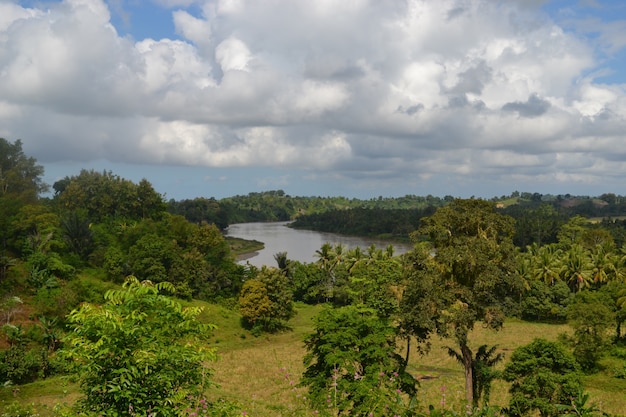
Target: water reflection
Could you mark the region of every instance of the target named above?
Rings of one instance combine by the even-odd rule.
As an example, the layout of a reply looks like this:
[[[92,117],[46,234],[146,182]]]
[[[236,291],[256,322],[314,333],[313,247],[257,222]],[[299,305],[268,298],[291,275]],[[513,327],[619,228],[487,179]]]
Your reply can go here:
[[[226,233],[228,236],[264,242],[265,248],[240,263],[248,262],[258,267],[265,265],[276,266],[274,255],[279,252],[287,252],[288,259],[303,262],[316,262],[315,252],[326,242],[334,245],[340,243],[349,248],[359,247],[365,249],[373,244],[378,248],[383,249],[391,242],[381,240],[341,235],[305,230],[294,229],[287,227],[288,222],[268,222],[264,223],[243,223],[230,225]],[[392,243],[396,254],[401,254],[411,249],[411,245],[398,243]]]

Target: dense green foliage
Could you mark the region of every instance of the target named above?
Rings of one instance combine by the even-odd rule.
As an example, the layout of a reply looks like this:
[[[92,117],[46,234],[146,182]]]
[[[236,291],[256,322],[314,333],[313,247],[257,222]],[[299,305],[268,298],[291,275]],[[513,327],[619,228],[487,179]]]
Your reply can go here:
[[[108,291],[105,295],[106,302],[101,306],[84,304],[69,315],[71,329],[66,338],[63,353],[72,363],[72,369],[79,378],[83,397],[77,404],[77,410],[85,415],[112,416],[118,417],[131,415],[176,416],[181,415],[192,399],[202,396],[209,382],[208,362],[216,359],[215,350],[203,346],[213,327],[196,320],[201,311],[197,308],[184,308],[176,301],[160,292],[174,290],[172,286],[165,283],[155,284],[145,282],[141,283],[133,278],[126,281],[123,290]]]
[[[285,328],[287,321],[293,317],[295,313],[291,293],[287,276],[278,269],[264,267],[249,280],[244,283],[239,296],[239,306],[244,326],[259,331],[277,331]]]
[[[514,249],[511,239],[513,232],[513,222],[511,218],[497,213],[493,204],[480,200],[455,200],[424,220],[423,226],[413,236],[417,240],[424,235],[430,244],[417,246],[414,254],[409,256],[410,265],[402,309],[405,329],[419,338],[426,339],[433,333],[452,338],[459,347],[466,378],[466,397],[469,404],[474,403],[473,388],[476,384],[472,371],[474,358],[469,347],[468,335],[478,320],[486,326],[497,331],[502,326],[505,315],[506,305],[512,297],[517,297],[521,294],[522,286],[515,272]]]
[[[79,175],[65,178],[55,183],[54,187],[58,202],[62,208],[70,212],[79,211],[85,211],[85,215],[93,222],[101,222],[107,219],[117,219],[137,220],[147,218],[156,218],[165,212],[166,207],[161,195],[156,192],[148,181],[144,179],[137,184],[106,171],[99,173],[95,171],[81,170]]]
[[[342,415],[365,416],[373,415],[390,416],[410,415],[409,409],[416,391],[417,382],[406,370],[404,361],[396,352],[395,346],[397,331],[387,319],[378,316],[371,310],[349,306],[337,308],[329,308],[320,313],[315,322],[315,332],[306,339],[307,353],[304,360],[307,367],[300,384],[307,387],[313,407],[324,415]]]
[[[430,215],[434,212],[435,207],[429,207],[425,209],[407,209],[359,208],[344,210],[333,210],[315,214],[299,216],[290,226],[296,228],[362,236],[382,237],[398,239],[407,239],[410,233],[418,228],[423,217]]]
[[[510,390],[511,395],[509,407],[510,415],[515,416],[524,416],[531,415],[531,411],[538,410],[542,417],[550,417],[558,415],[557,404],[566,404],[577,395],[581,388],[578,365],[571,354],[561,345],[541,339],[537,339],[529,345],[517,349],[513,354],[503,373],[504,379],[512,384]]]

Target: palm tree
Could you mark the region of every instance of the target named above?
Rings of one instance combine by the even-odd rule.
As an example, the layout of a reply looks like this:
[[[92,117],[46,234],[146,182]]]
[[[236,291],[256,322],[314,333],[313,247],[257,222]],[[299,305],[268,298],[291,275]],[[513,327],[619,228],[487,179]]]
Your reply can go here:
[[[347,271],[351,274],[354,270],[365,258],[365,254],[361,248],[358,246],[348,251],[345,258],[345,261],[348,266]]]
[[[621,276],[619,265],[619,258],[612,249],[613,245],[599,244],[592,249],[590,257],[593,266],[592,273],[592,281],[598,285],[617,278]]]
[[[533,269],[533,259],[532,255],[527,252],[525,253],[518,253],[518,259],[516,271],[517,275],[522,279],[524,287],[526,288],[526,290],[530,289],[530,281],[534,280]]]
[[[540,280],[548,284],[554,284],[560,277],[562,251],[555,245],[547,245],[539,247],[533,244],[528,252],[532,254],[533,272],[534,279]]]
[[[289,276],[289,270],[291,263],[287,256],[287,252],[285,251],[284,251],[276,253],[273,257],[277,263],[277,265],[280,270],[285,276]]]
[[[336,265],[335,259],[336,259],[331,243],[325,242],[318,251],[317,249],[315,255],[318,259],[317,263],[327,276],[326,301],[327,301],[333,296],[335,280],[334,269]]]
[[[572,291],[576,292],[589,285],[592,279],[593,265],[589,257],[589,255],[580,244],[573,244],[565,253],[563,260],[563,275],[564,279]]]

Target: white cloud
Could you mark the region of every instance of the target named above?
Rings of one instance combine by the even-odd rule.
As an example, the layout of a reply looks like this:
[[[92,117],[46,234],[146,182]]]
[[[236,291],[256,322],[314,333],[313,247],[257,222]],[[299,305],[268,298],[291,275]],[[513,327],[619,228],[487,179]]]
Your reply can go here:
[[[236,38],[231,37],[219,43],[215,50],[215,57],[223,72],[233,70],[248,71],[248,64],[251,59],[251,55],[250,51],[244,42]]]
[[[406,2],[328,1],[313,2],[225,0],[216,1],[154,0],[172,11],[172,21],[181,39],[138,39],[120,36],[111,23],[111,15],[103,0],[65,0],[30,9],[0,1],[0,135],[24,140],[40,160],[93,158],[172,164],[229,167],[258,166],[329,170],[341,178],[378,177],[400,182],[408,176],[413,181],[426,181],[436,175],[486,175],[511,181],[537,176],[539,180],[596,181],[604,169],[616,169],[609,149],[619,145],[626,127],[626,84],[600,85],[590,73],[607,70],[605,62],[599,62],[596,43],[560,26],[540,9],[541,2],[495,2],[488,0],[410,0]],[[618,51],[624,44],[618,29],[625,23],[618,20],[601,32],[607,49]],[[573,154],[578,164],[562,163]]]

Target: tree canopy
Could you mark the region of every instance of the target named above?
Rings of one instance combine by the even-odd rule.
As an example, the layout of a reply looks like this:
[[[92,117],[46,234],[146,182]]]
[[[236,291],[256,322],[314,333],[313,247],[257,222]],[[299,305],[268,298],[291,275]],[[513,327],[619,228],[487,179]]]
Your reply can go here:
[[[469,404],[473,402],[472,352],[469,347],[468,335],[478,320],[482,321],[487,327],[497,330],[503,325],[506,299],[523,288],[515,272],[515,254],[512,242],[513,229],[513,219],[495,212],[495,205],[486,201],[473,199],[465,200],[458,199],[423,220],[423,225],[413,235],[414,240],[426,242],[415,246],[415,250],[407,255],[409,265],[402,308],[404,324],[407,331],[425,341],[432,333],[453,338],[460,348],[466,379],[466,397]]]

